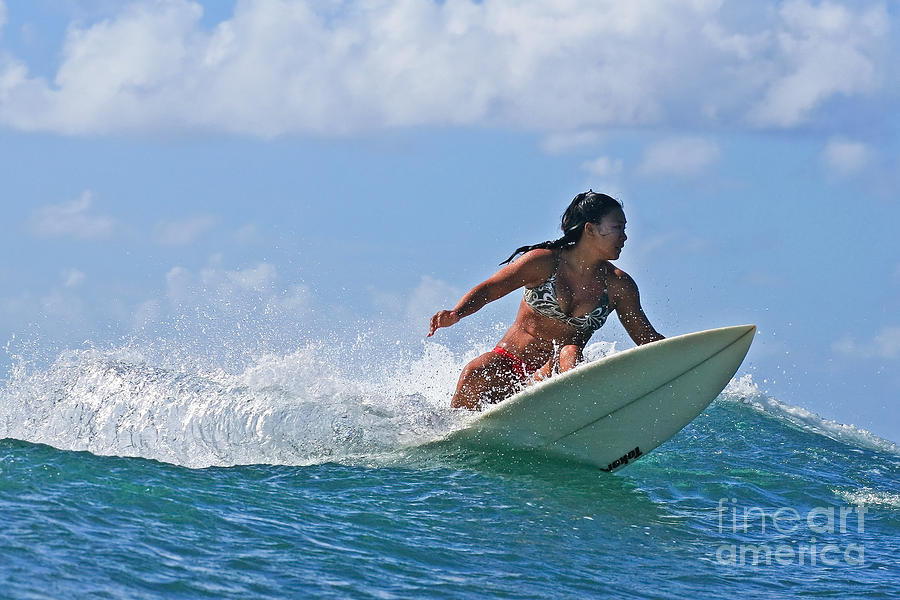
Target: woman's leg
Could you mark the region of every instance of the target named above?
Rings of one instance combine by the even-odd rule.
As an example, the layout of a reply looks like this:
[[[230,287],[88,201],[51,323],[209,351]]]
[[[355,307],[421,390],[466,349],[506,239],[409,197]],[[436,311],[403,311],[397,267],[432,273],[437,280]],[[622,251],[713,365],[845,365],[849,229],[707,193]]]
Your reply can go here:
[[[510,359],[494,352],[487,352],[468,363],[461,373],[457,388],[451,401],[451,408],[466,408],[470,410],[479,410],[482,402],[498,402],[514,394],[518,389],[521,382],[518,376],[511,368]]]
[[[559,352],[558,362],[559,366],[559,372],[561,373],[573,368],[584,361],[582,348],[579,345],[571,344],[562,347]]]

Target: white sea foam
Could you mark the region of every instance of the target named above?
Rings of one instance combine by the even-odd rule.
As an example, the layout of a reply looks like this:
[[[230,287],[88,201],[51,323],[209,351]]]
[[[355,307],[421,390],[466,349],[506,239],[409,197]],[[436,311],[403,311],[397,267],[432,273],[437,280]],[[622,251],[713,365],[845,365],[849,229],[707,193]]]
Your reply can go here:
[[[745,374],[738,378],[732,379],[719,397],[727,401],[741,402],[765,413],[783,420],[801,429],[821,435],[849,445],[900,455],[900,447],[888,440],[883,439],[868,431],[853,425],[843,424],[826,419],[804,408],[783,403],[765,394],[753,380],[751,374]]]
[[[463,361],[438,344],[427,344],[421,358],[359,373],[342,372],[337,351],[310,346],[284,356],[262,355],[237,373],[205,369],[187,364],[156,366],[135,350],[65,352],[47,369],[29,369],[19,364],[0,392],[0,438],[10,437],[70,450],[84,450],[103,455],[138,456],[193,467],[261,463],[298,465],[371,458],[438,438],[465,423],[469,416],[448,408],[448,399]]]
[[[882,490],[878,490],[868,487],[864,487],[853,490],[847,490],[833,489],[835,494],[849,504],[873,506],[884,506],[894,508],[900,508],[900,494]]]
[[[616,342],[599,341],[586,346],[584,350],[584,356],[587,361],[595,361],[617,353]]]

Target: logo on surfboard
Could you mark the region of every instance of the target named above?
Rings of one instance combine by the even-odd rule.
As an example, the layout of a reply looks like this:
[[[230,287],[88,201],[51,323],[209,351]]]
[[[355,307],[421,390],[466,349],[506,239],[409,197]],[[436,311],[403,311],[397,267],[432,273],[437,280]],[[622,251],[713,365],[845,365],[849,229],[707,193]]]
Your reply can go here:
[[[603,470],[608,472],[626,464],[643,455],[639,447],[636,447],[611,463]]]

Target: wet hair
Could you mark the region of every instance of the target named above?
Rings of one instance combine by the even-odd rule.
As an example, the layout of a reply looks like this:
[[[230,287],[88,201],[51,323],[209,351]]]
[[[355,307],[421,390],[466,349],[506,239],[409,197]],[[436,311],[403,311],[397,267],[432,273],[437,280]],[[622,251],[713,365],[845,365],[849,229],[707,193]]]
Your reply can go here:
[[[624,208],[622,203],[608,195],[594,192],[590,190],[579,194],[574,198],[562,216],[561,229],[564,235],[558,239],[537,244],[519,247],[501,265],[511,262],[517,255],[536,249],[556,249],[574,245],[580,240],[586,223],[600,223],[603,217],[615,210]]]

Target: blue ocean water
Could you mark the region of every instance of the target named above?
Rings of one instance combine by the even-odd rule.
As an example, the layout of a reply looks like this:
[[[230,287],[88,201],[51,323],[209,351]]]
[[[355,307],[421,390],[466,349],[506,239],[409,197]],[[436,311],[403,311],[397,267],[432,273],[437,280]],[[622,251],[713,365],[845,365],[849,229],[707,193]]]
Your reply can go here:
[[[447,408],[447,395],[466,357],[430,344],[419,359],[377,368],[336,370],[320,348],[308,347],[287,355],[262,355],[237,370],[149,356],[133,349],[72,351],[45,366],[15,365],[0,392],[0,598],[531,598],[558,597],[683,598],[733,596],[744,599],[802,597],[893,598],[900,584],[900,448],[854,427],[833,423],[761,393],[749,374],[736,378],[708,410],[668,443],[613,475],[536,454],[422,446],[465,424],[470,417]],[[594,345],[594,356],[611,350]]]

